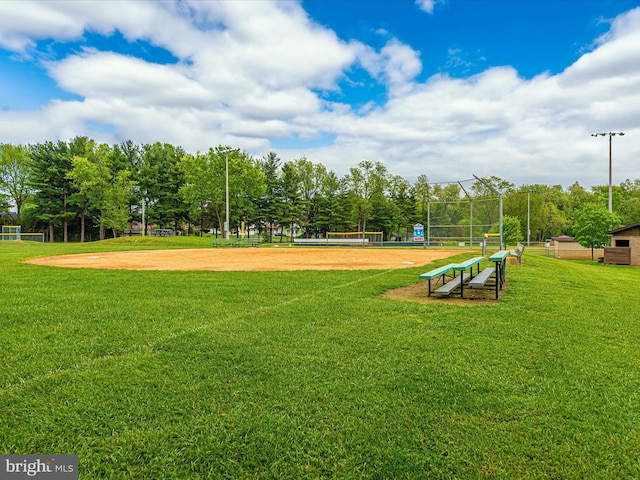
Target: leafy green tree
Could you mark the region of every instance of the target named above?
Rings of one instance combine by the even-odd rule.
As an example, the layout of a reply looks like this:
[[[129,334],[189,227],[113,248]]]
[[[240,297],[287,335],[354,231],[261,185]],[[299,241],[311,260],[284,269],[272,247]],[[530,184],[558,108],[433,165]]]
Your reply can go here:
[[[86,146],[85,156],[74,156],[72,161],[73,169],[66,175],[76,190],[71,196],[71,202],[80,208],[81,226],[81,242],[85,241],[85,217],[93,211],[97,212],[97,224],[100,230],[99,237],[101,241],[105,239],[105,229],[109,228],[113,229],[113,237],[117,236],[117,232],[125,229],[129,216],[129,201],[132,190],[132,184],[129,170],[115,171],[112,161],[111,149],[107,144],[96,145],[94,141],[89,141]]]
[[[72,160],[69,145],[61,140],[56,143],[50,142],[35,144],[30,147],[30,153],[32,169],[31,181],[30,185],[34,192],[33,201],[37,208],[35,218],[47,226],[49,235],[49,241],[54,243],[56,228],[63,226],[63,242],[68,241],[68,221],[76,217],[76,212],[69,210],[69,198],[73,192],[67,174],[72,169]],[[74,141],[74,145],[81,143],[82,139],[78,138]]]
[[[17,220],[20,221],[21,216],[22,206],[32,192],[32,188],[30,183],[31,171],[31,162],[28,148],[21,145],[4,144],[0,144],[0,190],[6,191],[16,207]]]
[[[574,239],[576,241],[585,248],[590,248],[592,252],[592,261],[594,258],[594,249],[603,247],[610,244],[610,237],[607,232],[620,226],[621,222],[617,214],[608,211],[606,207],[601,204],[589,203],[584,205],[580,211],[576,214],[573,227]]]
[[[386,239],[390,238],[391,234],[397,229],[397,219],[399,215],[399,210],[397,205],[393,203],[391,199],[383,192],[373,192],[371,199],[371,209],[369,213],[368,225],[367,230],[372,231],[381,231]]]
[[[141,222],[142,218],[141,210],[142,200],[138,179],[139,168],[141,160],[141,149],[139,145],[134,144],[131,139],[112,146],[111,159],[110,163],[113,175],[115,175],[114,182],[122,170],[128,172],[129,180],[133,187],[128,201],[129,205],[129,210],[127,223],[134,221]]]
[[[558,207],[564,211],[568,218],[572,219],[575,215],[575,213],[581,210],[586,203],[598,203],[599,201],[598,197],[593,193],[588,191],[577,182],[574,182],[568,189],[567,195],[559,195],[554,201]]]
[[[279,198],[281,197],[279,177],[280,173],[281,160],[274,151],[270,153],[257,162],[260,170],[264,174],[265,188],[265,194],[257,201],[258,209],[258,224],[261,232],[262,228],[267,229],[269,242],[273,242],[273,230],[277,221]]]
[[[536,215],[532,215],[532,236],[539,241],[544,241],[553,235],[558,235],[563,233],[567,233],[570,228],[573,217],[571,203],[568,195],[563,189],[561,185],[554,185],[550,186],[542,185],[534,185],[537,192],[531,199],[541,200],[540,210],[536,210]]]
[[[633,181],[627,179],[619,186],[620,195],[620,199],[618,212],[621,218],[623,224],[633,224],[640,221],[640,178]]]
[[[182,147],[177,147],[170,144],[157,142],[153,144],[146,144],[142,146],[138,168],[133,177],[137,182],[141,198],[146,203],[146,224],[156,224],[162,228],[170,228],[178,229],[181,223],[188,218],[188,207],[184,202],[179,188],[184,184],[183,170],[179,165],[180,160],[184,157],[185,153]]]
[[[103,146],[105,158],[97,162],[94,156],[99,154],[96,144],[85,137],[77,137],[68,142],[35,144],[29,147],[27,181],[19,182],[10,199],[4,194],[9,192],[7,170],[6,154],[15,148],[11,145],[0,145],[0,209],[12,201],[21,212],[30,192],[28,223],[36,227],[47,226],[51,241],[62,232],[63,240],[78,225],[83,240],[85,221],[90,218],[103,228],[121,229],[126,222],[141,219],[141,205],[146,204],[146,222],[179,229],[185,221],[199,223],[201,232],[205,225],[222,227],[225,206],[224,183],[224,147],[220,146],[204,154],[186,155],[182,148],[160,143],[138,146],[129,141],[110,147]],[[381,162],[362,161],[342,178],[303,157],[281,166],[281,161],[274,152],[257,162],[244,153],[231,152],[230,157],[230,228],[239,231],[241,225],[253,225],[261,232],[268,228],[271,241],[274,226],[289,228],[292,234],[301,226],[306,236],[316,236],[339,230],[383,230],[386,236],[410,229],[415,222],[430,223],[433,236],[462,236],[470,226],[470,204],[463,198],[459,184],[431,186],[423,173],[412,187],[402,177],[390,174]],[[606,200],[606,188],[597,186],[588,191],[576,182],[565,191],[561,185],[524,185],[516,190],[513,184],[497,177],[486,177],[471,186],[474,226],[498,224],[499,204],[492,188],[503,193],[505,215],[517,218],[522,233],[530,220],[532,239],[541,241],[554,234],[571,233],[577,215],[585,204]],[[626,223],[636,223],[640,217],[640,180],[628,180],[614,188],[614,202],[617,212]],[[89,191],[80,180],[81,175],[96,175],[74,157],[83,158],[95,165],[104,165],[106,184],[101,210],[86,196]],[[123,203],[122,192],[129,192],[127,201]],[[526,205],[530,197],[530,215]],[[25,158],[18,153],[11,158]],[[529,197],[525,191],[536,190]],[[74,175],[67,175],[73,169],[77,169]],[[426,213],[430,206],[430,220]]]
[[[597,185],[591,187],[592,195],[592,202],[597,203],[602,202],[608,204],[609,189],[608,185]],[[623,201],[623,193],[620,187],[616,185],[612,185],[612,206],[614,212],[618,212],[621,205]]]
[[[8,195],[0,194],[0,215],[3,215],[3,213],[8,213],[10,207],[9,206],[9,199]],[[8,222],[12,224],[11,219],[7,219]]]
[[[542,228],[542,210],[544,203],[544,192],[547,186],[536,184],[538,185],[522,185],[515,191],[513,191],[504,196],[504,214],[518,218],[523,236],[526,236],[527,228],[529,224],[531,231],[530,237],[535,241],[541,241],[539,233]]]
[[[234,152],[234,155],[229,157],[230,193],[231,221],[235,221],[236,232],[240,234],[242,224],[244,223],[247,235],[250,230],[250,226],[257,221],[258,213],[258,207],[260,200],[264,197],[266,189],[264,175],[260,169],[258,162],[245,152]]]
[[[503,215],[503,241],[505,246],[512,245],[516,244],[522,240],[522,235],[520,221],[517,217],[507,215]]]
[[[188,154],[183,157],[179,164],[184,176],[184,183],[179,189],[181,196],[189,208],[189,216],[192,222],[200,225],[201,232],[207,226],[214,226],[218,227],[222,225],[224,208],[224,184],[219,179],[224,177],[224,165],[220,165],[221,161],[215,151],[211,150],[206,154],[198,153],[194,155]]]
[[[412,195],[415,199],[418,216],[419,221],[426,226],[427,222],[428,204],[431,197],[431,188],[428,182],[428,176],[425,174],[420,174],[417,178],[416,182],[412,187]]]
[[[96,197],[99,193],[100,187],[97,180],[99,177],[98,167],[86,158],[76,156],[72,161],[73,169],[67,173],[67,176],[78,190],[71,195],[70,201],[79,208],[80,224],[80,241],[85,242],[85,233],[86,217],[90,215],[91,208],[95,206],[96,202]],[[105,184],[102,188],[106,188]]]
[[[416,204],[410,184],[406,179],[398,175],[391,175],[389,183],[389,193],[393,208],[393,221],[397,236],[401,236],[401,229],[406,229],[407,238],[417,220]]]
[[[226,153],[222,153],[227,147],[219,146],[215,149],[210,149],[206,154],[184,155],[180,163],[180,168],[184,181],[179,191],[181,197],[189,207],[189,214],[191,219],[202,224],[203,219],[209,215],[213,217],[215,226],[222,229],[226,216]],[[229,154],[229,201],[230,221],[238,232],[243,217],[251,219],[254,215],[254,207],[265,192],[264,174],[260,171],[259,164],[244,152],[232,151]]]
[[[337,176],[334,171],[329,171],[322,181],[318,201],[318,209],[314,225],[314,227],[319,234],[326,236],[327,232],[340,231],[345,231],[349,226],[349,215],[350,209],[348,203],[348,193],[345,180]]]
[[[0,222],[7,225],[14,223],[13,218],[9,214],[10,207],[9,202],[9,196],[4,194],[0,193]]]
[[[556,234],[566,233],[568,228],[569,223],[563,212],[559,210],[556,204],[552,202],[545,202],[540,209],[540,228],[537,233],[537,237],[538,241],[543,241]]]
[[[294,160],[293,164],[296,169],[300,184],[301,206],[300,204],[301,221],[301,225],[305,230],[305,237],[309,238],[314,227],[314,221],[318,211],[318,198],[323,180],[327,174],[326,166],[319,164],[315,164],[306,159],[306,156],[299,159]]]
[[[127,229],[130,216],[130,200],[132,196],[134,184],[130,177],[131,173],[127,170],[120,170],[112,174],[111,180],[105,201],[105,207],[103,221],[104,227],[112,229],[114,239],[118,233]]]
[[[345,178],[354,202],[354,218],[357,230],[364,233],[367,229],[369,217],[372,211],[383,212],[386,206],[382,203],[386,201],[385,193],[388,186],[388,173],[386,168],[381,162],[361,161],[357,167],[352,167]],[[379,225],[382,222],[378,220]]]
[[[278,213],[278,222],[282,227],[287,226],[290,231],[291,241],[293,242],[295,231],[295,224],[300,225],[302,216],[301,191],[301,179],[300,174],[294,162],[287,162],[282,166],[280,178],[280,192],[281,194]],[[282,231],[281,242],[284,234]]]

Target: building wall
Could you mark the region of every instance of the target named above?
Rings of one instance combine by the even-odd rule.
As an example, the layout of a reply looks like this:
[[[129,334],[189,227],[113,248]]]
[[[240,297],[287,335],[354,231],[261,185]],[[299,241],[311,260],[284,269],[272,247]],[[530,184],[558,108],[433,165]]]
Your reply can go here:
[[[584,248],[577,242],[562,242],[554,241],[554,257],[559,259],[586,260],[591,260],[592,254],[591,249]],[[594,249],[593,254],[593,258],[596,259],[604,256],[604,249]],[[638,237],[639,241],[640,237]]]
[[[626,231],[624,235],[615,235],[612,239],[612,245],[615,245],[615,240],[629,240],[629,246],[631,249],[631,254],[630,265],[636,266],[640,266],[640,236],[636,233],[640,230],[631,230],[629,236]]]
[[[631,250],[631,265],[640,266],[640,236],[632,236],[634,237],[629,237]]]

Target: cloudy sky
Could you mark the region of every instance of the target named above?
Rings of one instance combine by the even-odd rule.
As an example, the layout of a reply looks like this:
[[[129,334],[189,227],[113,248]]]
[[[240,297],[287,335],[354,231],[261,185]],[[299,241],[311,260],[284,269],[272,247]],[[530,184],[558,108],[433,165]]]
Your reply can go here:
[[[613,138],[613,183],[640,178],[640,0],[340,0],[114,1],[1,0],[0,11],[0,142],[27,143],[85,135],[108,144],[130,139],[136,143],[169,142],[194,153],[220,144],[238,147],[259,158],[273,150],[285,161],[304,156],[342,175],[362,160],[382,161],[391,173],[413,180],[422,173],[435,182],[495,175],[519,185],[538,183],[569,185],[576,181],[587,187],[608,184],[609,137],[591,137],[592,132],[624,132],[626,136]]]

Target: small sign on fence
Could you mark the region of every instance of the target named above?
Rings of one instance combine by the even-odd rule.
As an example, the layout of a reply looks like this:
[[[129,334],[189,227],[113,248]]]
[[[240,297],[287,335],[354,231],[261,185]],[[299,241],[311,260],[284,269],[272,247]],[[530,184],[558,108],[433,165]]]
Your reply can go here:
[[[414,225],[413,241],[416,242],[422,242],[425,240],[424,237],[424,227],[423,225],[418,223]]]

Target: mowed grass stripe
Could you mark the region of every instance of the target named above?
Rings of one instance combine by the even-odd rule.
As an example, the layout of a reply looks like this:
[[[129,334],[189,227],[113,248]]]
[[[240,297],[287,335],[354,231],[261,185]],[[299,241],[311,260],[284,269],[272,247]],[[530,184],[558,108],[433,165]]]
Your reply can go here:
[[[161,339],[139,351],[1,392],[4,413],[0,418],[0,446],[6,453],[78,452],[83,478],[560,478],[633,478],[639,476],[638,459],[640,407],[638,291],[622,286],[637,283],[640,271],[584,262],[563,262],[525,255],[525,266],[508,268],[510,287],[499,304],[466,308],[440,304],[421,305],[377,298],[385,289],[414,283],[422,269],[400,270],[383,274],[368,272],[300,272],[246,275],[196,274],[157,275],[138,271],[131,277],[114,272],[80,272],[67,277],[80,303],[94,303],[94,307],[79,307],[82,312],[96,311],[83,331],[82,316],[58,321],[80,329],[58,345],[71,351],[64,354],[52,348],[49,359],[92,358],[90,353],[111,343],[145,345],[153,326]],[[16,264],[3,270],[2,285],[27,294],[26,284],[51,283],[57,270],[29,271]],[[126,304],[121,298],[134,284],[160,280],[155,287],[143,286],[159,306],[151,315],[133,315],[119,323],[113,320],[131,304],[141,311],[146,304],[141,295],[130,295]],[[37,303],[48,298],[64,309],[63,289],[54,289],[49,298],[40,286],[29,304],[47,326],[56,324]],[[26,369],[46,371],[46,362],[24,352],[21,365],[7,365],[15,375]],[[5,328],[20,334],[15,322],[20,316],[13,305],[7,313],[14,321]],[[87,331],[104,323],[102,340],[87,338]],[[103,301],[92,300],[94,291],[107,298]],[[33,319],[23,329],[27,331],[39,325]],[[116,288],[123,282],[124,294]]]
[[[343,279],[343,284],[333,284],[322,290],[311,290],[307,293],[300,294],[301,289],[295,288],[296,296],[279,300],[277,295],[264,295],[254,291],[243,298],[240,306],[246,309],[216,306],[208,315],[203,308],[197,309],[197,321],[190,317],[184,306],[169,319],[170,323],[169,329],[157,330],[158,323],[152,321],[161,317],[153,312],[151,323],[155,329],[147,331],[142,343],[123,343],[114,349],[114,338],[107,335],[119,328],[130,329],[131,322],[144,323],[144,315],[125,312],[120,314],[116,323],[90,327],[90,331],[79,334],[90,334],[93,339],[107,340],[111,349],[77,362],[76,352],[73,356],[74,363],[67,366],[60,364],[47,371],[31,377],[20,376],[14,383],[5,383],[0,388],[16,388],[31,382],[41,381],[51,375],[56,375],[66,370],[77,370],[121,356],[132,355],[152,349],[155,345],[192,332],[214,329],[221,330],[225,324],[232,323],[235,327],[242,324],[248,325],[255,318],[293,303],[305,301],[387,274],[392,271],[382,271],[352,279]],[[75,320],[71,323],[58,320],[57,316],[68,319],[70,314],[65,311],[51,316],[51,312],[60,311],[56,304],[39,298],[38,302],[47,313],[46,319],[30,319],[40,325],[32,329],[25,329],[25,323],[18,314],[15,318],[6,317],[7,333],[15,339],[14,345],[21,351],[29,351],[29,358],[40,343],[40,357],[47,356],[47,346],[50,351],[72,353],[71,345],[60,345],[53,339],[68,340],[75,336],[68,330],[74,328]],[[82,311],[73,305],[74,315],[82,317],[81,322],[90,322],[96,314],[100,319],[107,307],[115,307],[110,300],[107,305],[100,302],[96,306],[96,297],[109,298],[93,289],[81,296],[77,291],[71,298],[74,304],[89,301],[93,303],[89,311]],[[222,283],[225,289],[234,288],[234,295],[211,291],[208,295],[234,298],[237,293],[237,285],[225,278],[230,276],[234,279],[238,276],[265,274],[235,273],[229,274],[204,274],[204,278],[196,273],[195,281]],[[178,299],[173,297],[169,306],[165,307],[158,300],[157,296],[139,291],[149,305],[148,310],[155,312],[163,308],[173,310]],[[6,348],[5,359],[7,364],[19,365],[22,361],[16,353],[13,358],[11,348]],[[163,274],[152,273],[150,278],[146,280],[148,284],[163,283],[165,289],[169,280],[160,278]],[[121,295],[129,291],[130,285],[119,285],[118,289],[110,286],[112,292]],[[209,298],[201,293],[190,301],[211,302]],[[177,274],[181,281],[179,288],[194,291],[184,284],[185,274]],[[77,288],[73,284],[65,281],[65,288]],[[41,326],[48,321],[53,325],[47,329]],[[90,353],[97,353],[94,344]],[[126,294],[127,301],[131,301],[131,296]],[[166,300],[168,295],[162,295],[161,299]],[[146,279],[136,279],[135,284]],[[15,312],[25,311],[18,307]],[[68,303],[69,298],[65,297],[64,303]],[[5,376],[11,371],[7,367]],[[42,332],[39,338],[35,332]],[[13,320],[14,328],[9,327]],[[177,275],[167,274],[171,278]]]

